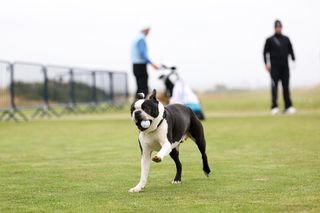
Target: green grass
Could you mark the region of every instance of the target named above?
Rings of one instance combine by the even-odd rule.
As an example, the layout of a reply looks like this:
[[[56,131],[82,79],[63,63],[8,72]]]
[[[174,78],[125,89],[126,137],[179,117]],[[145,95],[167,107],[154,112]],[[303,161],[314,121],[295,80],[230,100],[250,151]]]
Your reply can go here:
[[[203,175],[200,154],[193,142],[188,139],[181,147],[181,159],[183,166],[183,182],[179,185],[172,185],[170,182],[175,173],[174,163],[169,157],[159,164],[152,163],[148,186],[143,193],[130,194],[126,191],[138,182],[140,171],[140,153],[137,141],[137,130],[130,120],[128,112],[110,113],[97,115],[69,116],[52,120],[37,120],[26,123],[0,123],[0,212],[154,212],[320,212],[320,114],[319,93],[312,91],[301,91],[295,93],[294,99],[299,111],[295,116],[270,116],[261,112],[269,110],[268,94],[261,92],[239,93],[214,95],[204,99],[204,107],[210,116],[204,123],[207,141],[207,152],[213,173],[209,179]]]
[[[210,94],[212,95],[205,95],[202,99],[204,106],[210,111],[217,111],[221,112],[230,111],[264,111],[271,107],[271,96],[269,91],[254,91],[250,92],[246,91],[229,91],[229,92]],[[306,90],[293,90],[292,93],[294,105],[299,109],[308,110],[312,110],[319,109],[320,103],[320,85],[318,87]],[[279,107],[283,108],[284,105],[282,99],[281,93],[279,93]]]

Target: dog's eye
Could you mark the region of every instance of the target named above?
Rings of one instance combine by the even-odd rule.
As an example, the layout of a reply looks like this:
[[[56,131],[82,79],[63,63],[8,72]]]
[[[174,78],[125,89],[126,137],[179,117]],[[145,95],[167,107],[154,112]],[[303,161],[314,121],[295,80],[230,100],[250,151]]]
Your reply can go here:
[[[159,113],[157,104],[154,103],[154,102],[150,100],[146,100],[142,105],[142,108],[146,113],[155,118],[156,117],[157,117]]]

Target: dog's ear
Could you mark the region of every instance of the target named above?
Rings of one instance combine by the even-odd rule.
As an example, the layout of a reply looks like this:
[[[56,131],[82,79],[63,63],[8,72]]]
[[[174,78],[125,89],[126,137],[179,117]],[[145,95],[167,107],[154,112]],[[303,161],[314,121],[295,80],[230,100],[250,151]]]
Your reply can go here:
[[[156,91],[157,90],[153,89],[152,93],[149,98],[151,100],[157,103],[158,103],[158,101],[156,95]]]
[[[146,98],[145,97],[144,93],[138,93],[136,96],[136,100],[142,99]]]

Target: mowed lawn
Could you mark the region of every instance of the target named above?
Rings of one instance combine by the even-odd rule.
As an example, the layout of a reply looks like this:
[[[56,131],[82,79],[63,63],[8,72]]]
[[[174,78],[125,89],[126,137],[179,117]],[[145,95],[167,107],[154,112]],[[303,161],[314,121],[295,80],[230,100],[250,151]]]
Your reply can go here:
[[[140,174],[140,152],[137,140],[137,131],[127,111],[75,116],[67,116],[60,119],[46,120],[36,120],[26,123],[0,123],[0,212],[155,212],[320,212],[320,95],[318,90],[297,92],[294,99],[297,104],[298,114],[292,115],[269,116],[269,94],[265,92],[246,92],[205,96],[203,100],[208,118],[204,123],[207,142],[207,153],[213,174],[208,178],[202,173],[201,156],[194,143],[190,139],[180,146],[183,168],[182,184],[172,186],[171,181],[175,173],[175,166],[169,156],[161,164],[152,163],[148,186],[143,193],[130,194],[126,191],[137,184]]]

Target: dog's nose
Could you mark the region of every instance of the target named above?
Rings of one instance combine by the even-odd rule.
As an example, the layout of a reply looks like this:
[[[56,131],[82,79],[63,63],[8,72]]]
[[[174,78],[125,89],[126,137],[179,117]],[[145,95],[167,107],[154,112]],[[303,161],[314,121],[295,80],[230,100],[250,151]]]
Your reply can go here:
[[[134,114],[135,118],[136,117],[140,116],[142,112],[140,111],[135,111]]]

